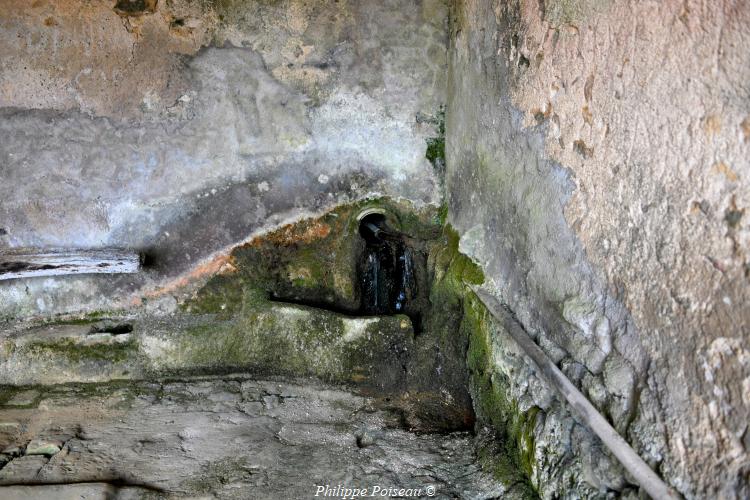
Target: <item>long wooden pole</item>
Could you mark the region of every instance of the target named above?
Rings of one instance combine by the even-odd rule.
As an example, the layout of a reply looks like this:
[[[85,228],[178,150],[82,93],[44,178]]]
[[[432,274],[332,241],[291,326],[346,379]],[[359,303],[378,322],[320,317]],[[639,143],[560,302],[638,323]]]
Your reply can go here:
[[[476,287],[471,287],[493,316],[500,321],[506,330],[538,367],[544,377],[567,401],[583,423],[591,429],[647,493],[656,500],[681,498],[677,492],[665,484],[661,479],[617,432],[587,399],[528,335],[512,314],[492,295]]]
[[[74,274],[115,273],[134,273],[139,271],[140,265],[140,259],[138,253],[130,251],[114,249],[100,249],[96,250],[74,250],[16,251],[12,253],[0,254],[0,280],[4,280],[45,276],[56,276]]]

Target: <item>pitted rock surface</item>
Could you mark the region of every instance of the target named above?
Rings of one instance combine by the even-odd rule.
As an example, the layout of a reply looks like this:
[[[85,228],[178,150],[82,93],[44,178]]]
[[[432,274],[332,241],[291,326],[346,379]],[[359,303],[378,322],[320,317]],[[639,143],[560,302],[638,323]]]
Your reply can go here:
[[[309,380],[294,382],[253,380],[240,375],[217,378],[197,378],[175,381],[46,386],[35,409],[1,408],[2,421],[18,423],[17,431],[3,438],[5,447],[16,446],[22,451],[30,442],[61,442],[61,450],[50,457],[42,455],[9,456],[10,460],[0,471],[0,496],[53,494],[62,496],[80,491],[82,485],[59,486],[64,483],[87,483],[93,499],[119,493],[122,499],[136,494],[151,498],[180,496],[225,498],[313,498],[317,485],[346,485],[364,487],[435,488],[435,498],[513,498],[513,488],[499,484],[476,464],[472,437],[468,433],[417,435],[401,428],[399,415],[378,407],[371,399]]]

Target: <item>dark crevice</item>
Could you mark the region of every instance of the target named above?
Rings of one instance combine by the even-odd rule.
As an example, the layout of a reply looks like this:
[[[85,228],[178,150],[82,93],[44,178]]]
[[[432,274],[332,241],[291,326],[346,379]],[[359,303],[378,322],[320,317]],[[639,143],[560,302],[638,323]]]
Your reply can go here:
[[[98,480],[94,479],[86,480],[47,481],[36,481],[32,480],[28,481],[6,482],[2,483],[1,487],[20,486],[57,486],[91,484],[107,484],[117,488],[135,487],[161,494],[166,494],[167,490],[150,484],[119,477],[114,478],[109,478]]]
[[[42,265],[25,262],[4,262],[0,264],[0,274],[7,273],[11,273],[25,271],[49,270],[58,268],[62,266],[51,265],[47,264]]]
[[[140,254],[140,261],[141,267],[145,269],[148,268],[152,268],[156,267],[157,259],[157,251],[152,248],[144,250]]]
[[[133,325],[129,323],[118,323],[114,324],[108,323],[106,324],[101,324],[92,326],[89,332],[91,334],[104,333],[108,333],[114,335],[118,335],[125,334],[133,332]]]
[[[136,16],[155,12],[157,3],[158,0],[118,0],[114,7],[114,9],[118,14],[126,16]]]
[[[322,300],[304,299],[297,297],[286,297],[279,295],[273,291],[268,291],[268,301],[284,304],[288,304],[314,308],[350,317],[359,317],[366,316],[361,313],[360,310],[354,310],[338,307],[334,304]]]

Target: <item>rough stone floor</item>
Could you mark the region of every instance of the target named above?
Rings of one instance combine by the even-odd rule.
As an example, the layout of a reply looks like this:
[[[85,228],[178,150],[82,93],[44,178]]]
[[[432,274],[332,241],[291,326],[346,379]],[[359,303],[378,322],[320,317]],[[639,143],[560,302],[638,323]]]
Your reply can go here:
[[[435,498],[508,498],[506,490],[475,464],[473,440],[469,434],[416,434],[403,429],[399,415],[368,398],[312,381],[255,380],[243,375],[200,377],[161,382],[128,382],[60,385],[8,390],[0,396],[0,440],[2,447],[0,478],[0,499],[45,498],[49,499],[160,498],[283,499],[314,498],[317,485],[423,489],[423,499],[433,490]]]

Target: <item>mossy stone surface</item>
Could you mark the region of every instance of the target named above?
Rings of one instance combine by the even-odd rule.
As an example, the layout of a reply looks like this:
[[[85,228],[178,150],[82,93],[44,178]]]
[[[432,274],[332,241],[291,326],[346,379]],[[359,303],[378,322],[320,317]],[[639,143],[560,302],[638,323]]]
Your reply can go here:
[[[508,382],[493,364],[491,317],[468,286],[484,283],[482,268],[459,251],[459,235],[449,226],[441,226],[440,210],[421,210],[389,200],[378,199],[340,207],[318,218],[283,227],[234,250],[229,261],[233,270],[215,275],[171,317],[136,317],[128,337],[102,336],[102,342],[91,342],[86,325],[96,325],[98,317],[65,321],[57,327],[69,335],[12,344],[7,356],[21,355],[43,367],[60,367],[67,376],[76,372],[85,381],[93,368],[104,367],[125,378],[159,377],[239,371],[274,376],[311,376],[330,382],[352,385],[387,402],[411,430],[447,432],[485,426],[493,430],[480,451],[481,463],[506,484],[520,484],[533,493],[526,476],[533,476],[535,408],[521,412],[517,402],[508,396]],[[418,332],[407,315],[355,316],[359,306],[358,263],[364,244],[358,233],[358,215],[367,210],[385,211],[389,226],[400,231],[415,255],[418,294],[408,313],[417,313],[423,322]]]
[[[481,442],[478,456],[482,465],[505,484],[513,484],[516,492],[525,498],[537,498],[529,478],[533,476],[534,458],[534,428],[538,409],[520,410],[516,401],[509,399],[508,382],[501,373],[497,371],[493,362],[491,330],[492,319],[490,314],[468,285],[478,285],[484,283],[484,276],[480,267],[466,256],[460,253],[458,248],[459,236],[450,226],[445,226],[440,246],[436,246],[431,254],[431,268],[435,272],[430,297],[433,306],[430,324],[434,334],[445,342],[462,342],[464,357],[455,369],[466,370],[478,427],[487,427],[492,430]]]

